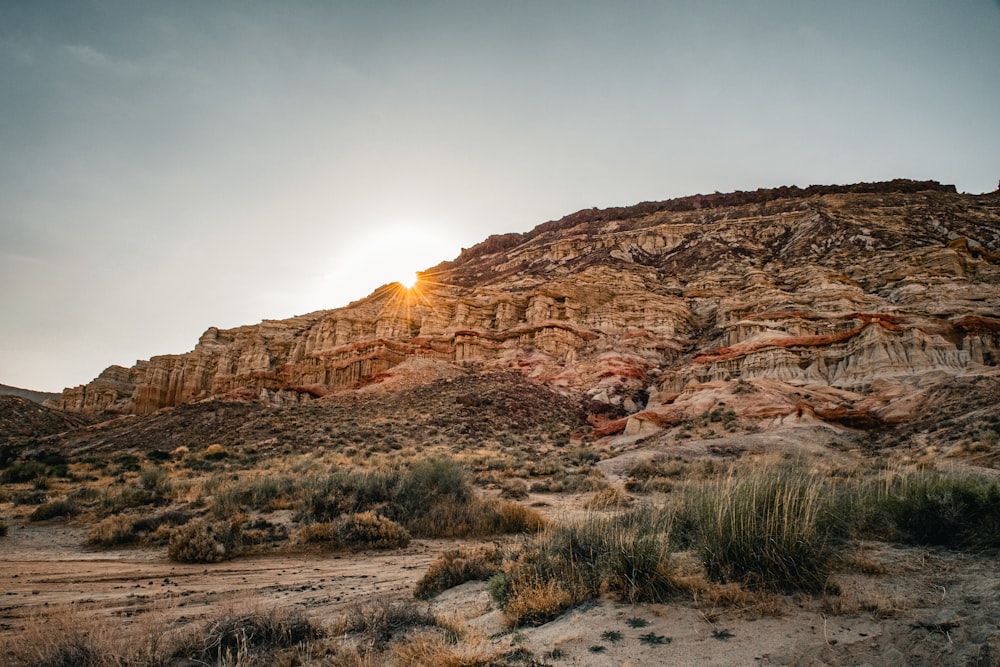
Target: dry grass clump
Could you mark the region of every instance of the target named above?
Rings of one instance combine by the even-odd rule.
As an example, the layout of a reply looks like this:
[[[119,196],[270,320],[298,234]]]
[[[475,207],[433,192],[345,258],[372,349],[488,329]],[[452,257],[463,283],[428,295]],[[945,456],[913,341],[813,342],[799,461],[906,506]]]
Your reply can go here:
[[[372,511],[403,526],[413,535],[421,537],[458,537],[483,536],[509,532],[528,532],[539,529],[542,521],[537,512],[513,503],[479,496],[473,489],[469,476],[460,464],[449,458],[432,458],[415,462],[408,468],[396,468],[363,472],[343,471],[320,477],[311,477],[302,481],[300,486],[301,508],[297,519],[307,523],[327,523],[344,514]]]
[[[174,649],[173,657],[184,657],[191,664],[238,665],[242,667],[269,666],[275,664],[276,652],[301,646],[322,636],[320,628],[299,609],[266,609],[258,608],[248,611],[227,610],[218,618],[208,620],[194,633],[185,638],[181,646]],[[300,664],[297,659],[288,664]]]
[[[517,478],[505,479],[501,484],[501,497],[513,500],[519,500],[527,498],[529,491],[527,483],[523,479]]]
[[[268,512],[291,507],[295,498],[300,492],[299,486],[294,478],[287,475],[257,474],[233,480],[227,476],[214,476],[206,482],[203,491],[211,497],[210,507],[215,515],[220,518],[231,517],[245,511],[254,510]]]
[[[490,667],[501,664],[502,652],[490,646],[487,642],[459,647],[450,642],[438,632],[430,631],[416,632],[404,641],[393,646],[390,652],[390,663],[396,665],[405,665],[409,667]]]
[[[503,605],[504,617],[510,627],[531,626],[541,625],[556,618],[568,609],[582,602],[571,594],[561,582],[553,580],[543,581],[533,579],[525,581],[519,581],[511,585]]]
[[[479,546],[475,547],[464,547],[446,551],[433,562],[423,577],[417,583],[413,595],[419,599],[428,599],[444,591],[469,581],[486,581],[499,572],[503,554],[501,550],[495,546]]]
[[[240,544],[241,524],[239,520],[210,523],[202,519],[196,519],[175,529],[169,538],[168,549],[168,556],[170,560],[187,563],[201,563],[218,562],[232,557]]]
[[[3,663],[12,667],[101,667],[119,664],[154,664],[153,659],[165,659],[163,652],[156,650],[149,655],[139,643],[130,646],[110,623],[93,621],[82,617],[71,607],[63,607],[48,611],[45,617],[33,618],[19,635],[5,637],[0,644],[0,655],[4,656]]]
[[[619,488],[614,486],[610,486],[596,493],[585,504],[585,509],[596,510],[605,510],[618,509],[629,506],[632,503],[633,499]]]
[[[155,537],[165,531],[167,526],[180,526],[191,520],[192,516],[185,512],[173,510],[150,516],[135,518],[121,514],[108,516],[90,529],[86,541],[87,545],[97,547],[108,547],[125,546],[141,542],[157,541]],[[169,533],[165,536],[169,540]]]
[[[407,547],[411,539],[409,532],[397,523],[372,511],[344,515],[333,521],[305,525],[299,530],[297,541],[304,543],[321,544],[333,549],[390,549]]]
[[[243,667],[262,667],[278,664],[301,664],[300,655],[312,641],[323,636],[319,627],[301,611],[294,609],[257,609],[239,612],[229,609],[193,628],[173,629],[157,611],[148,612],[129,625],[109,622],[106,618],[87,615],[74,606],[50,609],[44,618],[34,619],[21,633],[4,637],[0,644],[3,665],[14,667],[165,667],[169,665],[239,665]]]
[[[581,521],[550,526],[533,539],[526,541],[516,553],[502,564],[501,572],[490,580],[491,594],[504,611],[507,622],[512,626],[543,623],[582,601],[604,594],[611,594],[630,602],[666,600],[677,590],[670,539],[672,517],[668,512],[645,508],[610,516],[592,515]]]
[[[42,521],[57,518],[67,518],[72,517],[80,513],[80,507],[76,502],[68,498],[64,498],[39,505],[27,518],[31,521]]]
[[[86,544],[92,546],[109,547],[133,544],[138,541],[138,537],[133,531],[134,518],[124,515],[113,515],[106,518],[91,528],[86,539]]]
[[[334,627],[334,634],[349,634],[356,638],[364,654],[373,651],[384,651],[393,638],[399,638],[415,628],[432,628],[437,626],[437,619],[426,609],[419,607],[412,600],[394,601],[383,596],[366,603],[354,603]]]

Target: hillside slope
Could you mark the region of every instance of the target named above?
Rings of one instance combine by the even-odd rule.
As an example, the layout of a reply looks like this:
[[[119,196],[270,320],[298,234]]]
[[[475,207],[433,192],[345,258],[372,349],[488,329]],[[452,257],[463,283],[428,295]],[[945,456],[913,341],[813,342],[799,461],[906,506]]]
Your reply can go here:
[[[543,385],[583,401],[598,433],[648,434],[726,402],[743,416],[760,420],[809,419],[860,427],[904,421],[923,409],[932,388],[961,377],[995,376],[1000,355],[1000,197],[963,195],[935,182],[893,181],[888,183],[777,189],[693,197],[606,210],[587,210],[541,225],[529,233],[495,236],[426,272],[412,291],[393,283],[346,307],[226,330],[209,328],[189,354],[156,356],[131,368],[111,367],[89,384],[65,390],[50,406],[77,412],[147,413],[210,397],[253,399],[274,405],[307,402],[330,392],[378,383],[402,361],[419,357],[466,369],[514,370]]]

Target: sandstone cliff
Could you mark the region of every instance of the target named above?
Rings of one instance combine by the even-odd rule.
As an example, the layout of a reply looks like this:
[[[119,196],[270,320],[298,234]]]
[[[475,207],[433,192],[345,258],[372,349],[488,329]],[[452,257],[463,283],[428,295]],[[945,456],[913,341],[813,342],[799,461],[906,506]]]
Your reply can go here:
[[[511,369],[584,401],[599,432],[650,432],[721,402],[759,419],[809,418],[855,426],[904,419],[919,407],[921,392],[951,377],[994,374],[1000,357],[1000,197],[963,195],[934,182],[895,181],[888,183],[769,190],[692,197],[615,209],[582,211],[527,232],[493,237],[425,273],[412,291],[393,284],[343,308],[228,330],[208,329],[190,353],[155,357],[131,368],[111,367],[89,384],[67,390],[52,406],[80,412],[142,413],[222,394],[283,405],[377,382],[405,359],[422,358],[488,370]]]

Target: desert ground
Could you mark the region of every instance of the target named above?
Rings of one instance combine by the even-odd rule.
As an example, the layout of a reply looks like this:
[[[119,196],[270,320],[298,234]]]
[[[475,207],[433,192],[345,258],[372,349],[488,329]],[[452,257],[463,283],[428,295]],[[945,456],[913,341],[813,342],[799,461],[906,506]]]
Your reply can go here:
[[[482,546],[515,553],[530,536],[516,533],[444,538],[416,537],[397,549],[336,548],[289,539],[263,543],[217,562],[177,562],[161,542],[99,547],[87,543],[97,518],[87,513],[32,521],[36,506],[17,504],[16,496],[34,487],[8,483],[0,510],[7,518],[8,534],[0,540],[0,624],[14,664],[32,664],[23,641],[48,642],[77,632],[148,635],[205,637],[205,626],[226,615],[303,613],[319,634],[290,646],[239,649],[194,659],[175,656],[143,664],[250,664],[664,665],[996,665],[1000,659],[1000,566],[990,549],[961,549],[855,537],[840,551],[822,590],[779,591],[710,580],[692,550],[674,553],[674,567],[682,586],[659,601],[626,600],[611,587],[538,622],[513,625],[484,580],[461,581],[421,600],[413,597],[421,579],[443,554]],[[584,479],[602,479],[593,488],[551,491],[551,479],[518,496],[517,504],[538,511],[549,526],[614,516],[639,506],[667,504],[687,478],[762,459],[774,464],[795,454],[849,468],[863,459],[840,431],[808,424],[801,427],[680,441],[620,437],[589,464]],[[641,489],[635,472],[657,464],[667,473],[683,461],[684,473]],[[411,615],[377,632],[360,620],[402,608]],[[293,509],[267,509],[268,524],[296,527]],[[476,494],[496,500],[512,482],[499,478],[499,484],[478,484]],[[967,475],[968,463],[941,458],[934,467],[959,467]],[[47,490],[52,497],[60,486],[71,489],[75,483],[55,481]]]

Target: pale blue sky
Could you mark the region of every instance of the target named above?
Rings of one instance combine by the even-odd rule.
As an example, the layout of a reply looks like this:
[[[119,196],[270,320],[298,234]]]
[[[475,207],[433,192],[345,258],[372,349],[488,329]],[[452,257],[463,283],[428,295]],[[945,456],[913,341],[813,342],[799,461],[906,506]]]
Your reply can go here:
[[[0,0],[0,382],[49,391],[89,381],[107,365],[189,350],[208,326],[228,327],[343,305],[406,271],[429,267],[493,233],[521,231],[584,207],[622,205],[710,191],[905,178],[936,179],[973,193],[993,190],[1000,175],[1000,4],[989,0],[606,2],[427,2]]]

